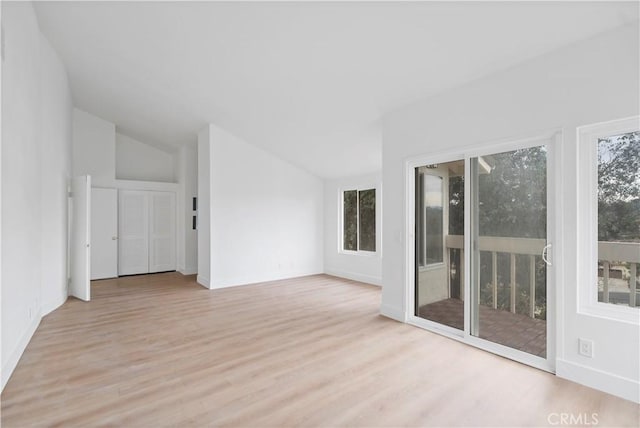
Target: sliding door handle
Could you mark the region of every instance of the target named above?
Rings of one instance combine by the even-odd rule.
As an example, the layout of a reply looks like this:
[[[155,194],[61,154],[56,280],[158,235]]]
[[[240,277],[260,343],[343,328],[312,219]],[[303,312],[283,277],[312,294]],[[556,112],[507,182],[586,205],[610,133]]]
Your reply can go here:
[[[542,251],[541,256],[546,265],[551,266],[552,264],[548,257],[549,256],[548,252],[549,250],[552,246],[552,244],[548,244],[546,245],[545,245]]]

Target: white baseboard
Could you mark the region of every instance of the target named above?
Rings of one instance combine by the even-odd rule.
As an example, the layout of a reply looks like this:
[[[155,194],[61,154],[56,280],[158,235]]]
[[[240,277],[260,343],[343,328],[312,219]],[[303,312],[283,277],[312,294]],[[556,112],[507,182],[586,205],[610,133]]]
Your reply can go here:
[[[325,274],[352,280],[370,284],[380,286],[382,286],[382,278],[376,276],[347,271],[338,270],[330,269],[325,269]]]
[[[196,280],[197,283],[205,287],[206,288],[210,289],[210,282],[209,278],[207,278],[201,275],[197,275]]]
[[[198,273],[197,270],[197,268],[179,268],[178,271],[180,273],[183,275],[193,275]]]
[[[239,277],[223,279],[217,279],[212,282],[211,289],[215,289],[232,287],[266,282],[300,277],[321,274],[324,272],[320,271],[289,271],[287,272],[283,272],[267,273],[262,275],[256,276]]]
[[[556,375],[559,377],[593,388],[637,403],[640,403],[640,381],[623,377],[589,367],[576,363],[558,359],[556,362]]]
[[[65,293],[60,295],[55,302],[43,302],[42,307],[42,316],[44,316],[52,312],[58,308],[65,303],[68,297],[68,296],[65,289]]]
[[[393,307],[388,305],[382,304],[380,307],[380,314],[384,316],[395,320],[401,322],[405,323],[407,320],[404,312],[399,308]]]
[[[23,334],[15,348],[9,355],[10,355],[6,363],[2,365],[1,380],[1,387],[0,391],[3,390],[14,371],[21,357],[35,332],[40,323],[42,317],[40,311],[38,312]]]

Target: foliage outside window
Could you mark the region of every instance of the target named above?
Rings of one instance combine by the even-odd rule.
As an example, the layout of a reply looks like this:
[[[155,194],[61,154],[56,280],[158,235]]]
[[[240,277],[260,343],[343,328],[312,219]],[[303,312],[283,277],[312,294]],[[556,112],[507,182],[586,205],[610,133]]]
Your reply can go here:
[[[343,249],[347,251],[361,251],[376,252],[376,194],[375,189],[367,189],[365,190],[348,190],[343,192]]]
[[[545,146],[535,146],[482,157],[491,167],[491,172],[478,176],[479,188],[478,194],[479,202],[478,221],[479,235],[485,237],[547,239],[547,150]],[[515,313],[528,314],[531,300],[529,284],[532,267],[535,275],[535,289],[534,316],[538,319],[546,319],[547,297],[546,265],[539,255],[535,255],[533,266],[530,265],[530,255],[515,254]],[[497,301],[496,308],[504,310],[511,310],[511,287],[510,254],[497,252],[496,257]],[[492,253],[488,251],[481,251],[479,260],[480,268],[480,303],[489,306],[493,303]]]
[[[631,294],[633,286],[638,287],[640,282],[638,265],[635,261],[640,253],[640,131],[636,131],[597,139],[597,162],[598,184],[597,196],[598,222],[598,301],[608,303],[640,307],[637,290],[634,303]],[[614,254],[623,260],[611,260]]]

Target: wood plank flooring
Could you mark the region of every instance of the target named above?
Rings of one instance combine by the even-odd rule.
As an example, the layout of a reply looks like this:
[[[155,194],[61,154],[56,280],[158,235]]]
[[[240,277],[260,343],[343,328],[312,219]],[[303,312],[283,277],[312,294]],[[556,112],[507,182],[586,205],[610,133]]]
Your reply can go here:
[[[49,426],[240,426],[547,426],[549,414],[598,415],[599,426],[639,426],[640,406],[476,349],[432,333],[379,316],[380,288],[322,275],[209,291],[197,285],[193,278],[171,273],[94,282],[92,302],[87,303],[72,299],[44,318],[2,395],[2,427]]]

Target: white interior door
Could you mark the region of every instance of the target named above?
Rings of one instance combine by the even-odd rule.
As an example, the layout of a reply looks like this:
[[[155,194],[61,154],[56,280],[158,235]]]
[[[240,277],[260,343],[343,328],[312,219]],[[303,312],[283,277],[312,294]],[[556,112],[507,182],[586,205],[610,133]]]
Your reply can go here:
[[[91,224],[91,176],[81,176],[73,178],[72,183],[72,216],[71,251],[72,255],[71,260],[71,281],[69,291],[70,295],[85,301],[90,301],[90,264],[91,256],[90,242]]]
[[[150,220],[149,235],[150,241],[149,252],[149,272],[155,272],[172,271],[176,269],[176,210],[175,193],[171,192],[149,192]]]
[[[123,275],[140,274],[149,272],[149,200],[148,196],[149,192],[144,191],[124,190],[119,190],[118,214],[118,274]]]
[[[93,188],[91,196],[91,280],[110,278],[118,277],[118,245],[117,241],[118,233],[118,196],[117,189]]]

